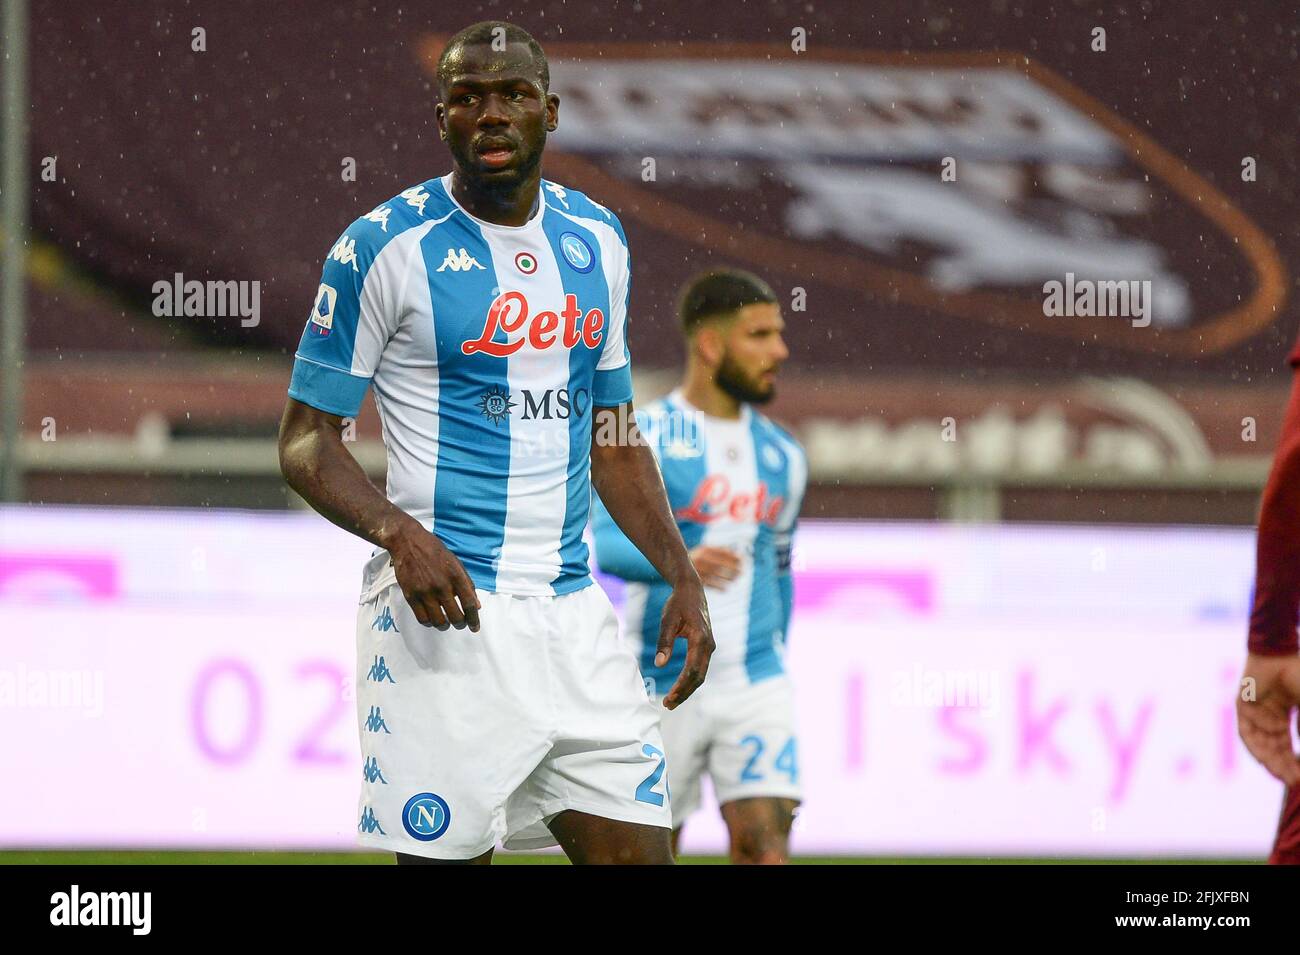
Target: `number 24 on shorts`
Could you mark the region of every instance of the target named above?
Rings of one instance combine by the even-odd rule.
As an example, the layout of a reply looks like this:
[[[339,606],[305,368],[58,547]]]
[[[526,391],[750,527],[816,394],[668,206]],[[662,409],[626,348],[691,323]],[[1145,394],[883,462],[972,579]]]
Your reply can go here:
[[[764,779],[764,774],[758,766],[766,748],[764,739],[756,735],[748,735],[741,740],[741,746],[753,748],[741,775],[741,782],[756,782]],[[787,775],[792,784],[797,783],[798,779],[797,750],[795,737],[790,737],[777,755],[773,768],[777,772]]]

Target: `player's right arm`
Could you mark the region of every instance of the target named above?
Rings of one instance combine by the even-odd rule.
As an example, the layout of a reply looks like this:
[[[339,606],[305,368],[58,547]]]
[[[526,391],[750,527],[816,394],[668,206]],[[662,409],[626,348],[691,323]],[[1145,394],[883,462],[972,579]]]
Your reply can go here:
[[[1300,764],[1293,750],[1290,732],[1291,716],[1300,699],[1300,659],[1297,655],[1297,618],[1300,613],[1300,373],[1296,375],[1271,471],[1263,494],[1258,525],[1255,595],[1250,624],[1249,651],[1236,703],[1239,733],[1248,750],[1270,773],[1289,785],[1300,784]]]
[[[479,629],[478,602],[474,588],[459,559],[417,521],[391,503],[371,481],[342,442],[343,416],[323,411],[290,397],[287,401],[279,432],[279,462],[286,482],[318,512],[333,523],[389,552],[398,584],[418,621],[425,626]]]
[[[388,551],[398,584],[418,621],[425,626],[479,629],[478,602],[473,584],[456,556],[417,521],[396,507],[372,483],[342,442],[343,418],[356,416],[387,343],[396,331],[401,308],[390,292],[395,258],[382,255],[393,235],[372,222],[357,220],[333,246],[323,268],[322,281],[298,349],[278,443],[281,471],[287,482],[314,509],[335,524]]]

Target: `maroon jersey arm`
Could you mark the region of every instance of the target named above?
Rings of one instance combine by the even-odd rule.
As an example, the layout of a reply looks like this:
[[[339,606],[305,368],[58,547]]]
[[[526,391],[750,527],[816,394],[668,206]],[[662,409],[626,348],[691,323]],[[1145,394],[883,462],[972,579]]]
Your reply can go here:
[[[1250,621],[1248,645],[1250,652],[1271,655],[1293,654],[1297,652],[1297,620],[1300,615],[1300,374],[1299,370],[1293,377],[1292,388],[1277,449],[1262,499],[1258,525],[1255,591]],[[1294,368],[1300,362],[1299,343],[1288,358]]]

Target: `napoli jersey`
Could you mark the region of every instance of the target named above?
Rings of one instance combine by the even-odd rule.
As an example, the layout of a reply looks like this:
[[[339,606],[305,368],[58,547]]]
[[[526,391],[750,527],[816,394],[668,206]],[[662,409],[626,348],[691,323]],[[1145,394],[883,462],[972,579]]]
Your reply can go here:
[[[513,228],[476,219],[453,200],[450,175],[412,187],[354,222],[332,247],[295,362],[289,396],[331,414],[355,416],[372,384],[387,451],[387,497],[430,530],[460,559],[477,589],[521,595],[570,593],[591,583],[582,535],[589,516],[592,408],[629,402],[633,394],[625,333],[631,267],[625,236],[617,217],[582,194],[543,180],[539,206],[527,224]]]
[[[792,601],[790,558],[793,534],[806,485],[807,469],[804,451],[790,434],[745,404],[738,420],[721,419],[701,413],[676,392],[637,411],[637,422],[660,463],[669,500],[688,550],[701,545],[729,548],[741,556],[739,576],[722,589],[708,589],[708,601],[716,647],[709,669],[709,684],[753,683],[784,673],[782,657]],[[625,616],[625,631],[638,641],[642,674],[654,680],[657,693],[666,693],[685,663],[686,644],[679,641],[665,667],[654,666],[661,614],[671,588],[619,530],[604,507],[598,504],[592,521],[600,569],[628,581]]]

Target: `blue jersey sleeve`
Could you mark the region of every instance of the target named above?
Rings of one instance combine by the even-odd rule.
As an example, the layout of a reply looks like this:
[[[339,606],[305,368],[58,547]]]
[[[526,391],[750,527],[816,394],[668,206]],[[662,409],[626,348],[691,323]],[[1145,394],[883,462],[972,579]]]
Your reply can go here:
[[[592,402],[595,406],[612,407],[631,401],[633,396],[630,355],[627,339],[627,327],[629,315],[631,282],[630,253],[621,223],[615,217],[612,221],[613,227],[622,241],[620,249],[623,259],[617,272],[617,281],[610,291],[611,313],[605,343],[594,377]]]
[[[807,486],[807,459],[802,447],[787,432],[781,432],[789,446],[790,488],[790,498],[776,530],[777,581],[783,617],[782,628],[783,639],[787,638],[793,609],[794,585],[792,569],[794,541],[799,516]]]
[[[352,417],[358,413],[390,333],[388,316],[392,313],[382,291],[382,271],[374,265],[386,240],[375,223],[361,219],[354,223],[335,243],[324,262],[321,279],[295,358],[289,393],[290,397],[328,413]]]
[[[789,626],[792,617],[794,589],[790,563],[790,555],[788,549],[784,555],[778,555],[779,560],[777,581],[782,611],[782,633],[783,639],[788,637]]]

